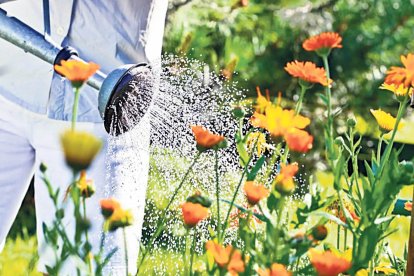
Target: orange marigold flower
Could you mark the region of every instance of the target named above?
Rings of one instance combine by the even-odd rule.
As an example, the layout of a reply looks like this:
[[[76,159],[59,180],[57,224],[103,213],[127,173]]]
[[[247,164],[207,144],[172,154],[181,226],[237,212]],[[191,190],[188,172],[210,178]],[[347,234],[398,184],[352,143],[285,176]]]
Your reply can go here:
[[[194,125],[196,126],[191,126],[192,131],[194,135],[199,150],[203,150],[210,149],[217,147],[221,143],[225,141],[225,137],[220,135],[215,134],[211,132],[202,126]]]
[[[299,170],[297,162],[290,164],[287,165],[283,164],[281,166],[281,170],[278,176],[276,177],[275,182],[275,187],[277,191],[283,195],[289,195],[294,192],[295,186],[293,178]]]
[[[107,198],[109,199],[104,199],[100,200],[100,204],[101,210],[102,215],[106,218],[108,218],[112,215],[115,210],[116,209],[120,208],[120,204],[117,200],[112,198]]]
[[[300,115],[295,115],[295,111],[293,110],[282,109],[280,106],[275,106],[271,105],[266,108],[265,114],[261,114],[257,112],[254,113],[251,119],[251,122],[254,127],[258,127],[263,128],[269,131],[272,136],[282,136],[286,134],[290,130],[293,128],[303,129],[310,124],[310,119]]]
[[[85,82],[93,75],[99,70],[100,66],[92,62],[86,63],[81,61],[75,60],[67,60],[69,61],[62,60],[60,65],[54,65],[56,72],[70,80],[75,87],[79,87]]]
[[[280,175],[283,175],[284,178],[290,178],[294,177],[297,173],[299,169],[298,164],[298,163],[294,162],[296,163],[287,164],[289,165],[282,164],[281,167]]]
[[[266,189],[264,185],[260,184],[257,184],[253,181],[247,181],[244,186],[244,191],[246,195],[246,197],[248,201],[251,205],[255,205],[262,199],[267,197],[269,193],[268,189]]]
[[[411,54],[411,53],[406,56],[401,55],[401,62],[403,63],[404,67],[398,67],[394,66],[389,70],[388,70],[386,74],[385,83],[390,84],[396,84],[394,85],[399,86],[402,84],[407,88],[411,86],[414,86],[414,54]]]
[[[206,247],[208,254],[211,254],[214,258],[214,259],[218,266],[222,268],[226,267],[229,272],[233,274],[237,275],[238,272],[244,272],[245,268],[244,262],[243,262],[241,254],[237,249],[235,249],[230,245],[224,248],[221,244],[211,240],[206,243]]]
[[[404,204],[404,209],[410,212],[412,211],[412,202],[410,201],[406,201]]]
[[[319,83],[324,86],[327,86],[332,83],[332,79],[327,80],[325,69],[321,67],[317,67],[314,63],[310,62],[301,62],[295,60],[295,61],[288,63],[284,69],[291,75],[302,80],[306,82],[313,83]]]
[[[184,223],[190,228],[195,226],[201,221],[208,217],[209,211],[208,213],[208,208],[205,207],[200,204],[196,203],[189,202],[185,202],[185,203],[181,205]]]
[[[77,187],[79,188],[81,196],[87,198],[91,197],[95,192],[95,188],[93,184],[93,180],[89,179],[86,179],[86,171],[84,170],[82,170],[80,174],[80,177],[77,183]]]
[[[259,276],[288,276],[292,275],[292,273],[288,271],[284,265],[276,263],[273,263],[270,269],[263,270],[259,268],[257,272],[258,272]]]
[[[344,256],[340,256],[330,251],[321,252],[313,248],[309,250],[309,255],[310,261],[313,266],[317,272],[321,276],[335,276],[346,271],[351,268],[351,262]]]
[[[338,33],[332,32],[326,32],[313,36],[309,38],[304,41],[302,47],[307,51],[318,51],[322,50],[328,51],[334,48],[342,48],[341,41],[342,43],[342,38]]]
[[[290,150],[297,152],[305,153],[312,149],[313,143],[313,136],[311,135],[307,132],[303,130],[296,129],[292,129],[284,136],[287,144]]]
[[[101,212],[105,219],[105,225],[104,227],[106,230],[113,231],[121,227],[125,227],[133,224],[133,216],[131,211],[123,209],[118,201],[112,198],[107,198],[109,199],[104,199],[100,200]]]

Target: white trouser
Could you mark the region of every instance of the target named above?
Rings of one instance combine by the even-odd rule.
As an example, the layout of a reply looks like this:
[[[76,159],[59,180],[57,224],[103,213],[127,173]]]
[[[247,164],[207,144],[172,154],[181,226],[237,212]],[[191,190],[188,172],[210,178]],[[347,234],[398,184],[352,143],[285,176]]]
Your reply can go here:
[[[65,163],[60,143],[60,135],[71,126],[68,122],[52,120],[43,115],[28,111],[0,96],[0,252],[3,247],[8,232],[15,218],[34,173],[35,176],[35,201],[37,224],[37,234],[39,245],[39,270],[45,273],[44,264],[52,265],[55,259],[53,251],[47,246],[43,237],[42,226],[43,221],[49,226],[54,217],[54,208],[45,185],[40,177],[39,165],[42,161],[48,168],[48,175],[54,188],[60,187],[60,202],[62,202],[64,194],[71,180],[71,172]],[[77,129],[87,131],[101,138],[104,143],[103,148],[87,172],[87,177],[94,180],[97,193],[87,200],[87,215],[92,224],[89,234],[89,238],[93,246],[93,251],[97,252],[101,235],[102,217],[100,213],[99,200],[105,197],[113,197],[118,199],[124,207],[132,210],[135,220],[134,225],[127,228],[129,260],[129,271],[135,273],[144,212],[146,188],[148,175],[149,153],[149,119],[147,115],[141,121],[139,125],[128,134],[129,138],[122,137],[117,139],[109,138],[104,129],[103,124],[89,123],[77,123]],[[113,275],[125,275],[124,254],[122,231],[119,230],[113,234],[108,235],[105,242],[105,249],[108,253],[114,246],[119,248],[108,266],[106,272]],[[64,222],[67,230],[73,236],[73,211],[67,206]],[[73,263],[68,262],[59,275],[75,275]]]

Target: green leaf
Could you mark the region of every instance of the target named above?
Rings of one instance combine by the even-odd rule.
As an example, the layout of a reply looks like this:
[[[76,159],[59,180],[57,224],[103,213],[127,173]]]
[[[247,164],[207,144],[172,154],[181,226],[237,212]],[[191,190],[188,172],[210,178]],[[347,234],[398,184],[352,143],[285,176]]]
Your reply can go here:
[[[269,220],[264,214],[260,214],[258,213],[252,212],[252,215],[259,219],[260,220],[264,222],[269,222]],[[249,210],[237,204],[233,204],[234,206],[242,212],[245,213],[249,213]],[[230,204],[231,204],[231,201],[223,199],[219,200],[221,201]]]
[[[258,160],[255,165],[247,175],[247,181],[254,181],[257,175],[257,174],[260,170],[264,164],[266,159],[264,155],[263,154]]]
[[[346,227],[344,228],[349,228],[347,224],[342,221],[337,217],[331,214],[324,212],[313,212],[312,215],[321,217],[332,221],[341,226]]]

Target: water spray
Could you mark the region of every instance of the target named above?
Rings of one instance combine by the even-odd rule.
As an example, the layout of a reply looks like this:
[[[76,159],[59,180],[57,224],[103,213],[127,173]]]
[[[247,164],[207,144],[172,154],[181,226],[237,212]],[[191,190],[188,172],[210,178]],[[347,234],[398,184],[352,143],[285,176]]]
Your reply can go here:
[[[98,100],[98,109],[103,120],[106,131],[112,135],[117,136],[128,131],[138,124],[147,111],[151,103],[154,90],[153,76],[151,68],[145,63],[139,64],[130,64],[122,66],[114,70],[107,75],[99,71],[88,80],[87,84],[99,91]],[[53,42],[49,36],[45,36],[30,27],[16,18],[8,16],[6,11],[0,9],[0,37],[29,53],[53,65],[58,64],[63,60],[75,59],[82,61],[77,52],[74,48],[68,46],[62,47]],[[125,106],[132,103],[136,104],[127,112],[125,112]]]

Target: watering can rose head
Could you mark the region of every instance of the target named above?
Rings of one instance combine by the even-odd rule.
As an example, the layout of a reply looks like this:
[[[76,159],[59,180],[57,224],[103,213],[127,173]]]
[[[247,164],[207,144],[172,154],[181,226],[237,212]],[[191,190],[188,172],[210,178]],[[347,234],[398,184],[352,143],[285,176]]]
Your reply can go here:
[[[66,161],[69,167],[76,171],[84,170],[88,168],[99,151],[100,151],[102,144],[101,140],[100,140],[93,135],[86,132],[67,130],[61,137],[61,143],[64,153]]]
[[[224,136],[218,135],[211,132],[202,126],[196,125],[192,125],[191,128],[195,138],[197,145],[197,149],[201,152],[205,151],[209,149],[214,149],[216,150],[227,147],[227,142]]]
[[[68,79],[72,83],[73,87],[78,88],[82,86],[88,79],[98,71],[100,67],[96,64],[92,62],[86,63],[82,61],[74,60],[67,60],[69,61],[62,60],[60,65],[55,65],[56,72]]]

